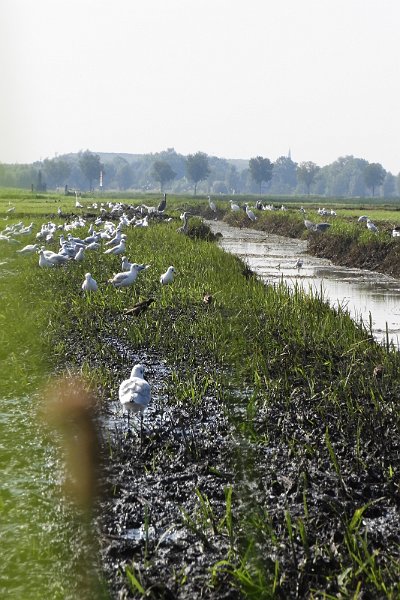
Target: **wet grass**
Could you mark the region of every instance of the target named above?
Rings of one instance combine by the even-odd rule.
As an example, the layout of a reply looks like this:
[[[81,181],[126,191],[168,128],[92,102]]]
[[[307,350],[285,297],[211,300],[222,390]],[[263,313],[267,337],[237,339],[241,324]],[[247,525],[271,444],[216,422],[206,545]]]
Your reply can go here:
[[[129,373],[133,360],[142,359],[149,369],[155,414],[139,457],[136,438],[121,422],[115,431],[104,434],[104,450],[109,462],[104,478],[106,518],[100,520],[100,530],[119,537],[117,544],[105,547],[106,570],[113,593],[123,588],[129,596],[172,597],[225,597],[270,598],[359,598],[395,598],[399,596],[398,521],[399,466],[398,352],[374,344],[368,331],[357,328],[343,309],[331,310],[319,294],[307,295],[300,289],[264,286],[239,260],[222,252],[213,243],[177,233],[178,220],[127,230],[129,259],[151,265],[130,289],[117,291],[105,282],[120,266],[119,259],[100,254],[88,255],[85,264],[72,263],[58,269],[39,269],[36,256],[15,258],[15,249],[8,244],[3,253],[11,271],[19,274],[8,281],[9,311],[3,320],[12,320],[12,291],[22,300],[14,306],[22,333],[13,334],[11,324],[4,332],[6,344],[16,334],[20,349],[27,321],[32,331],[26,340],[33,372],[81,371],[97,391],[99,411],[106,414],[115,403],[119,382]],[[139,318],[125,314],[125,309],[150,295],[156,302]],[[79,289],[87,270],[99,281],[99,292],[84,296]],[[138,543],[125,545],[123,531],[143,525],[145,534]],[[159,276],[172,263],[178,273],[172,286],[160,287]],[[176,527],[186,539],[166,547],[169,527]],[[19,372],[7,354],[10,390]],[[208,306],[202,301],[205,291],[214,297]],[[373,376],[376,365],[383,365],[382,377]],[[150,535],[151,527],[160,533],[155,540]],[[27,385],[33,381],[27,369]]]

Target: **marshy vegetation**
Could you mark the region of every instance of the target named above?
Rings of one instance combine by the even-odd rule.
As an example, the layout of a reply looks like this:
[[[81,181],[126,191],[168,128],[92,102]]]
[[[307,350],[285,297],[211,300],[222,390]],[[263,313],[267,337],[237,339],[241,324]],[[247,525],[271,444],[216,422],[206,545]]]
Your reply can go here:
[[[19,547],[10,554],[22,566],[17,577],[2,580],[4,590],[22,582],[24,562],[42,563],[57,583],[53,597],[73,597],[73,578],[80,579],[83,564],[91,574],[92,597],[215,598],[396,598],[400,595],[399,540],[398,534],[400,466],[398,351],[375,344],[368,332],[355,325],[344,309],[332,310],[320,295],[264,285],[236,258],[221,252],[198,217],[190,220],[189,236],[177,232],[180,212],[193,205],[189,199],[177,198],[169,203],[170,222],[153,220],[147,228],[127,228],[127,257],[150,266],[129,289],[117,290],[105,282],[120,267],[120,257],[88,252],[82,264],[72,261],[59,268],[39,269],[37,255],[18,256],[12,242],[1,245],[2,371],[1,397],[41,403],[37,393],[48,378],[65,373],[83,378],[94,393],[102,459],[99,494],[80,525],[75,525],[74,545],[66,534],[55,541],[49,533],[47,558],[37,549],[29,558]],[[118,387],[136,361],[145,363],[153,399],[145,418],[146,432],[141,446],[134,421],[129,430],[118,405]],[[6,223],[23,220],[66,222],[75,211],[72,200],[47,196],[34,202],[15,195],[16,209]],[[24,435],[24,420],[6,437],[11,418],[4,425],[4,439],[20,443],[21,462],[13,471],[22,474],[35,443]],[[95,528],[101,561],[88,560],[87,529]],[[96,293],[80,293],[85,273],[90,271],[100,286]],[[56,543],[66,546],[63,578],[54,575],[55,556],[62,554]],[[150,296],[155,300],[141,315],[129,314],[128,308]],[[178,274],[171,285],[161,286],[158,277],[172,264]],[[13,521],[16,499],[3,502],[10,515],[8,543],[4,550],[10,552]],[[58,480],[53,483],[54,498],[64,476],[61,468],[45,463]],[[219,217],[245,219],[239,225],[252,227],[245,213],[233,216],[219,206]],[[278,214],[276,220],[289,219],[305,228],[301,216]],[[88,206],[82,213],[88,225],[98,214]],[[206,202],[192,210],[209,216]],[[10,198],[5,196],[0,211],[5,216]],[[25,490],[27,507],[38,502]],[[55,209],[61,200],[65,217],[59,218]],[[33,513],[39,531],[42,512]],[[34,461],[43,466],[43,457],[34,455]],[[62,508],[63,518],[72,518],[69,511]]]

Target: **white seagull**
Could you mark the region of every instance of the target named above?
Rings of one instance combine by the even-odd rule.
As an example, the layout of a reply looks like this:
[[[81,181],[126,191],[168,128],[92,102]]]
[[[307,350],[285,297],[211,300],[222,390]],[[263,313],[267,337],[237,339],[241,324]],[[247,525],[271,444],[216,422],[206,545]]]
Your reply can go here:
[[[130,412],[135,414],[140,413],[141,421],[141,441],[142,443],[143,413],[150,403],[151,397],[151,389],[149,384],[144,378],[144,366],[141,364],[136,364],[132,369],[131,374],[129,379],[123,380],[119,387],[119,399],[124,410],[128,412],[128,425]]]
[[[39,263],[40,266],[44,266],[59,265],[64,264],[70,260],[68,256],[55,253],[55,252],[41,248],[39,251],[40,258]],[[50,264],[44,264],[48,262]]]
[[[83,283],[81,287],[84,292],[89,291],[97,291],[98,287],[97,283],[90,273],[86,273],[84,282]]]
[[[23,254],[29,254],[34,252],[37,251],[38,247],[38,244],[31,244],[27,245],[23,248],[19,250],[15,251],[18,253]]]
[[[84,252],[84,248],[82,246],[77,252],[74,257],[74,260],[80,262],[84,260],[85,256]]]
[[[231,210],[236,212],[239,211],[240,211],[240,209],[239,205],[233,202],[233,200],[230,200]]]
[[[175,270],[173,266],[170,266],[165,273],[162,274],[160,278],[160,283],[164,285],[171,283],[172,283],[174,276]]]
[[[142,270],[138,264],[133,263],[128,271],[121,272],[116,274],[110,279],[107,281],[110,283],[116,288],[128,287],[130,285],[134,283],[140,270]]]
[[[124,238],[122,238],[119,244],[108,249],[104,251],[104,254],[111,254],[115,255],[124,254],[126,250],[126,243]]]

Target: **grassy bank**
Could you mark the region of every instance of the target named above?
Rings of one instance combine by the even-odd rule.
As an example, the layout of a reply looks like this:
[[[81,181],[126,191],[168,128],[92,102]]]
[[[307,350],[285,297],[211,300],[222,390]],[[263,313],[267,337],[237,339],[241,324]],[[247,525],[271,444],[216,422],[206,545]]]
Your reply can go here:
[[[31,371],[80,372],[95,389],[99,413],[108,418],[118,406],[117,394],[120,381],[128,376],[133,362],[144,361],[154,395],[142,448],[134,430],[130,434],[118,411],[114,426],[106,425],[101,432],[105,462],[97,521],[104,565],[113,598],[120,592],[132,596],[191,598],[197,597],[296,598],[398,598],[398,518],[399,469],[398,352],[378,346],[341,310],[332,311],[322,298],[263,285],[241,262],[219,250],[213,243],[177,233],[179,218],[170,222],[153,223],[147,228],[127,228],[127,254],[130,259],[151,265],[130,289],[117,291],[105,283],[114,271],[120,271],[120,258],[89,252],[83,264],[72,262],[58,269],[39,269],[36,255],[16,258],[12,245],[2,249],[19,290],[28,289],[17,315],[23,331],[30,314],[31,338],[41,363]],[[155,297],[152,307],[138,318],[125,312],[137,299]],[[86,271],[90,271],[99,284],[99,292],[85,296],[79,292]],[[172,263],[178,273],[172,285],[160,287],[159,276]],[[21,368],[22,352],[13,363],[6,355],[10,383]],[[125,533],[142,527],[142,538],[128,538]],[[202,302],[205,291],[213,295],[212,304]],[[190,205],[190,201],[176,200],[176,209]],[[10,349],[13,332],[10,327],[6,335]],[[42,205],[42,217],[48,218],[48,206]],[[18,217],[24,216],[23,202]]]

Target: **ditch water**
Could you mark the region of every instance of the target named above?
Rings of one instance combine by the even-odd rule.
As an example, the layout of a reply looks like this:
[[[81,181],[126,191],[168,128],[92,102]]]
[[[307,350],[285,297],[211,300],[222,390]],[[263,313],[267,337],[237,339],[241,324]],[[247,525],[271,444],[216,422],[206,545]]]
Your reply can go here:
[[[251,229],[239,229],[220,222],[207,222],[214,233],[220,232],[222,235],[219,244],[224,250],[238,256],[259,276],[267,283],[276,284],[283,280],[290,288],[300,284],[306,292],[311,289],[323,293],[323,297],[334,307],[340,306],[346,309],[357,323],[362,322],[369,329],[372,322],[372,332],[376,340],[381,343],[392,342],[398,349],[400,344],[400,281],[386,275],[376,272],[333,265],[331,261],[307,254],[307,241],[303,240],[288,238]],[[296,264],[298,259],[302,260],[302,266],[297,269]]]

